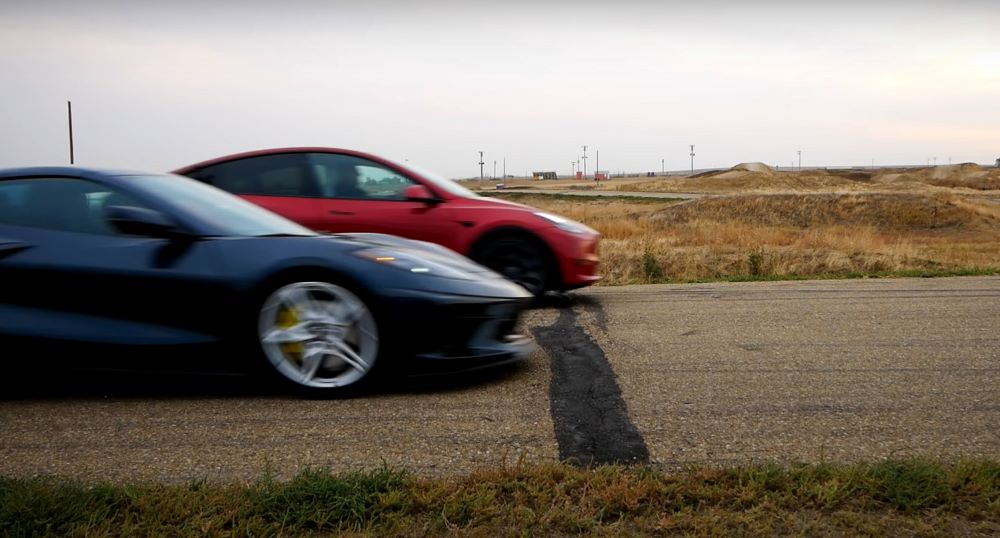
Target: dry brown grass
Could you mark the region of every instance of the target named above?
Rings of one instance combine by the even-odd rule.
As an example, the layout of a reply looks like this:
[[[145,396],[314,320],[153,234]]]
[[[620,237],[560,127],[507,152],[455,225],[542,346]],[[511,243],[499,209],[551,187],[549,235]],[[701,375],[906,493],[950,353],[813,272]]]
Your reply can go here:
[[[602,233],[601,249],[603,284],[750,278],[773,278],[873,274],[914,271],[947,272],[970,270],[989,272],[1000,266],[1000,205],[993,201],[950,194],[819,194],[720,196],[682,202],[655,202],[589,198],[553,199],[544,195],[521,195],[516,200],[584,222]]]
[[[851,193],[893,193],[906,192],[967,194],[975,192],[1000,190],[1000,169],[983,167],[968,163],[964,164],[910,169],[832,170],[776,171],[766,166],[757,163],[749,165],[740,165],[728,170],[710,172],[690,177],[663,178],[650,181],[622,181],[616,184],[612,182],[605,184],[605,188],[612,188],[620,192],[686,192],[709,193],[800,193],[804,192]]]

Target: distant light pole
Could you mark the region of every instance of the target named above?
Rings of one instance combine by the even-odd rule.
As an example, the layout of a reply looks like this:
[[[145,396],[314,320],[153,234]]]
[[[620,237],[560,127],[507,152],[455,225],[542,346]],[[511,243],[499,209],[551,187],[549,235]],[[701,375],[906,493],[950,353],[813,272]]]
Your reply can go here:
[[[75,164],[74,151],[73,131],[72,116],[72,112],[71,101],[67,101],[68,119],[69,140],[70,160],[70,164]]]
[[[493,162],[493,173],[492,178],[495,179],[496,177],[496,168],[497,162],[495,159]]]
[[[798,162],[798,171],[801,171],[801,150],[797,150]]]
[[[694,160],[695,154],[694,149],[695,145],[691,144],[690,147],[691,168],[691,174],[693,174],[694,168]]]
[[[484,177],[483,166],[484,165],[483,158],[483,151],[479,151],[480,156],[480,160],[478,164],[480,165],[480,185],[482,182]]]
[[[596,153],[596,158],[595,177],[595,181],[596,181],[600,172],[599,159],[599,150],[597,150]]]
[[[661,175],[665,175],[665,159],[661,159]]]
[[[583,162],[583,175],[585,179],[587,175],[587,169],[586,162],[587,156],[586,154],[587,146],[585,145],[582,146],[583,152],[582,158]]]
[[[507,175],[506,174],[506,160],[504,156],[503,161],[503,179],[506,179]]]
[[[571,174],[574,178],[576,174],[576,161],[571,161],[571,168],[572,172]]]

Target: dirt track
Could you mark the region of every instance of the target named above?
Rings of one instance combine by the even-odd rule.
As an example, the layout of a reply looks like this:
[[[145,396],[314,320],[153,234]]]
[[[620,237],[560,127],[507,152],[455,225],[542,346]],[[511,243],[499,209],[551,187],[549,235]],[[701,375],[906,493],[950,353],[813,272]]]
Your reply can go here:
[[[146,379],[127,378],[53,386],[45,381],[8,387],[0,405],[0,475],[47,473],[118,480],[242,480],[259,476],[266,467],[285,477],[305,464],[342,470],[388,463],[431,474],[447,474],[500,463],[555,461],[559,458],[644,461],[669,467],[692,463],[726,464],[757,460],[780,461],[856,460],[909,455],[1000,456],[1000,277],[974,278],[831,281],[612,287],[581,291],[564,304],[530,311],[525,327],[544,345],[529,363],[515,369],[430,383],[402,381],[366,398],[342,401],[304,401],[266,393],[244,380],[161,380],[149,386]]]

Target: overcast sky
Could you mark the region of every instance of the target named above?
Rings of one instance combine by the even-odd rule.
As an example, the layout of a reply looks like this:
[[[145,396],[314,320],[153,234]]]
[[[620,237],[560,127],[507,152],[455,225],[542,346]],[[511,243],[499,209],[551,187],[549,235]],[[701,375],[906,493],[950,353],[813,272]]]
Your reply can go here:
[[[790,166],[801,149],[803,165],[922,164],[928,160],[991,163],[1000,156],[1000,1],[661,2],[431,1],[93,1],[0,0],[0,166],[68,163],[67,101],[72,100],[77,164],[164,171],[223,154],[268,147],[310,145],[354,148],[414,162],[452,178],[479,176],[478,151],[484,151],[488,176],[506,160],[509,175],[548,169],[567,174],[586,143],[590,171],[600,151],[600,168],[641,172],[689,167],[688,144],[695,144],[695,168],[730,166],[748,160]]]

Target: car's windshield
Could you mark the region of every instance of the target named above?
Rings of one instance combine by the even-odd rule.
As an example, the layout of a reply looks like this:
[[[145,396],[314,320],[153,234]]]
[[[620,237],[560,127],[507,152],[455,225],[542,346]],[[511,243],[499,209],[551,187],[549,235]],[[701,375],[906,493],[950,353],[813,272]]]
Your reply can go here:
[[[453,195],[457,196],[474,198],[480,196],[456,182],[456,181],[448,179],[426,168],[408,162],[404,164],[396,163],[401,166],[412,170],[432,182],[434,186],[439,187]]]
[[[213,235],[232,236],[300,236],[317,235],[316,233],[283,217],[220,189],[189,178],[175,175],[149,175],[140,177],[134,183],[135,187],[152,195],[164,203],[176,208],[191,216],[210,229]]]

